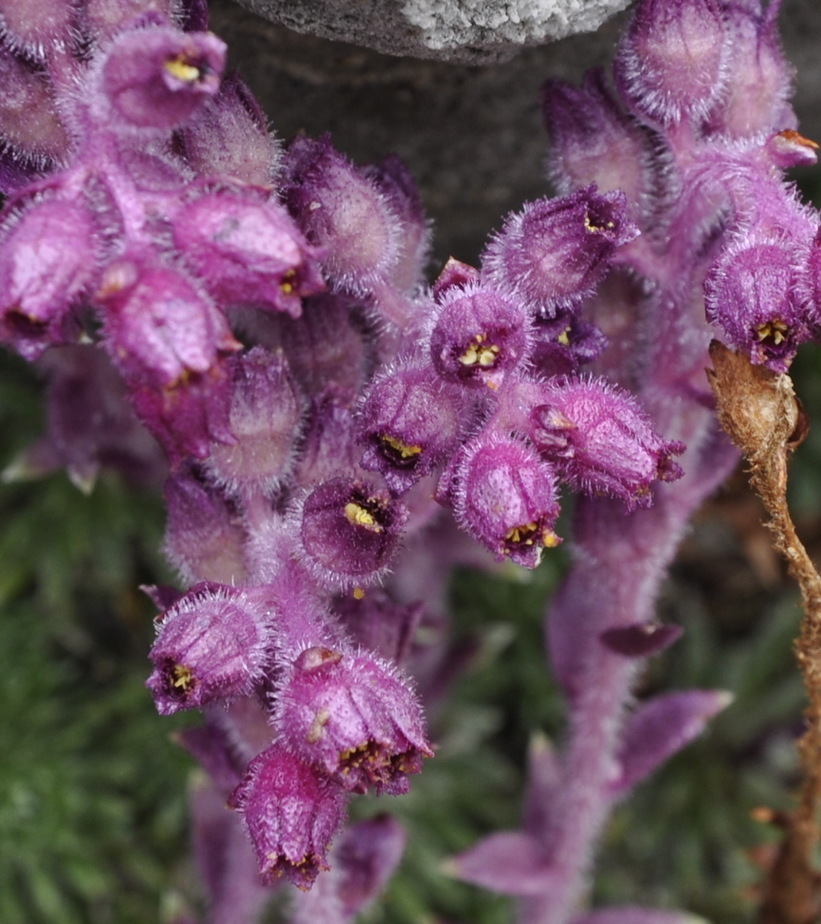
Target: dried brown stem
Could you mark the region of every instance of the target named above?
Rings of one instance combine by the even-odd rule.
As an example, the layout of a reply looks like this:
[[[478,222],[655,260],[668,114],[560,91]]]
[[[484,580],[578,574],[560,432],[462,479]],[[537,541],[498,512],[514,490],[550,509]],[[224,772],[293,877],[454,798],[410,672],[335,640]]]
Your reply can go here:
[[[708,372],[716,399],[720,423],[750,463],[751,483],[766,507],[775,548],[783,555],[801,591],[804,615],[796,645],[796,658],[801,669],[808,698],[805,733],[797,744],[803,777],[795,809],[783,818],[784,836],[765,883],[758,924],[817,924],[821,918],[821,880],[813,862],[819,838],[818,814],[821,803],[821,579],[797,535],[786,502],[788,456],[805,435],[806,425],[789,377],[750,365],[749,361],[715,342],[711,347],[714,369]]]

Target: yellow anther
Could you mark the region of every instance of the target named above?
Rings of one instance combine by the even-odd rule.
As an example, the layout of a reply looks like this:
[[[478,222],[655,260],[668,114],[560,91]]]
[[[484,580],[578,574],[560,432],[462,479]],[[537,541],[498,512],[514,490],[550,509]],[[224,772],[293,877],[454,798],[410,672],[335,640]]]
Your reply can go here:
[[[284,294],[289,295],[293,293],[295,289],[294,282],[296,278],[296,271],[292,269],[284,273],[279,285],[280,289]]]
[[[164,67],[172,76],[186,83],[193,83],[200,79],[202,75],[200,68],[193,65],[186,59],[184,55],[179,55],[166,61]]]
[[[354,525],[362,527],[370,531],[378,533],[382,532],[382,527],[371,513],[366,508],[355,502],[351,501],[345,505],[344,512],[349,522]]]
[[[195,679],[192,671],[186,665],[175,665],[171,673],[172,683],[172,687],[184,693],[188,692],[194,684]]]
[[[380,438],[382,442],[397,454],[403,461],[414,457],[418,455],[422,452],[422,447],[418,445],[413,445],[407,444],[399,439],[388,434],[383,434]]]
[[[364,588],[357,587],[352,590],[352,595],[355,599],[360,600],[364,599],[365,595]]]
[[[771,341],[776,347],[785,341],[788,330],[788,325],[779,319],[775,319],[764,323],[755,328],[758,338],[760,342],[767,340]]]
[[[571,329],[569,326],[561,332],[557,338],[557,342],[562,345],[566,346],[570,346],[570,340],[569,336]]]
[[[591,219],[589,214],[585,214],[584,225],[586,230],[596,233],[605,230],[613,230],[616,224],[612,221],[607,221],[602,225],[595,224]]]
[[[538,524],[534,521],[529,523],[510,528],[505,537],[506,542],[518,545],[526,545],[530,546],[534,544],[534,538],[538,530]]]
[[[478,334],[471,342],[465,351],[459,358],[459,362],[466,366],[479,365],[485,368],[493,366],[500,352],[500,348],[494,344],[485,344],[488,335],[482,334]]]
[[[556,548],[561,542],[560,537],[552,531],[546,530],[543,535],[543,545],[547,548]]]

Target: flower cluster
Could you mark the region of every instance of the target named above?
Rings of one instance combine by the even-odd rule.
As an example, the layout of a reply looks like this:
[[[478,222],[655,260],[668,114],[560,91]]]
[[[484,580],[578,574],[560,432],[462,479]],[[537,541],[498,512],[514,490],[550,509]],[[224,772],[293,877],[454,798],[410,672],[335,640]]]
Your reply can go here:
[[[0,339],[25,357],[51,366],[51,443],[80,483],[111,461],[129,470],[150,458],[133,414],[157,440],[168,459],[166,551],[189,590],[149,589],[160,611],[148,684],[161,714],[199,708],[206,724],[182,736],[242,821],[266,884],[283,877],[305,890],[325,868],[352,794],[401,794],[432,752],[418,692],[404,671],[443,660],[413,640],[418,624],[440,625],[446,569],[464,554],[452,527],[478,543],[484,559],[532,568],[556,545],[561,489],[578,492],[617,526],[582,518],[578,541],[604,575],[619,566],[617,531],[651,512],[668,532],[649,548],[634,587],[654,588],[684,515],[715,481],[697,482],[710,463],[707,434],[713,422],[701,380],[709,322],[755,362],[780,371],[819,326],[821,261],[817,219],[782,181],[783,168],[815,160],[812,145],[796,133],[786,100],[788,75],[774,36],[774,8],[696,0],[680,4],[643,0],[616,54],[615,94],[597,72],[580,89],[551,83],[544,97],[558,197],[544,197],[507,217],[474,266],[452,259],[426,287],[429,229],[414,183],[397,157],[360,168],[334,149],[330,138],[297,138],[284,151],[270,136],[255,102],[236,76],[224,76],[225,46],[206,29],[200,3],[131,3],[126,14],[115,0],[48,1],[49,16],[32,18],[24,0],[7,0],[2,15],[0,62],[16,103],[0,110],[4,210],[0,219]],[[583,592],[614,621],[589,632],[572,579],[560,595],[551,627],[554,666],[571,702],[598,678],[578,679],[599,657],[636,659],[672,642],[674,633],[649,625],[644,598],[629,612],[618,592],[600,602],[594,577]],[[698,691],[638,711],[609,759],[621,774],[580,804],[603,805],[692,737],[726,700]],[[329,887],[345,921],[371,897],[397,860],[401,835],[387,822],[348,828],[333,851],[342,872]],[[549,855],[561,838],[561,815],[547,834],[529,830],[509,855],[562,896]],[[465,878],[495,884],[482,848],[460,864]],[[69,384],[97,414],[93,426],[65,398]],[[658,485],[682,479],[683,441],[689,440],[694,473],[668,491]],[[625,528],[626,559],[642,544]],[[570,752],[564,771],[585,781]],[[551,923],[568,921],[573,895]]]

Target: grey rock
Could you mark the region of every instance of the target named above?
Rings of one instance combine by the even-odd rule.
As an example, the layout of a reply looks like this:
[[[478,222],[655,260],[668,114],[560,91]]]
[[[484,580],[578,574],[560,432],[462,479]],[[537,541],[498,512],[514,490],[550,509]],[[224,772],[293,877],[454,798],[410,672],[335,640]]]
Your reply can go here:
[[[545,43],[577,33],[595,30],[611,15],[625,8],[629,0],[300,0],[240,0],[250,11],[298,32],[355,44],[389,54],[466,63],[487,63],[509,58],[522,46]]]

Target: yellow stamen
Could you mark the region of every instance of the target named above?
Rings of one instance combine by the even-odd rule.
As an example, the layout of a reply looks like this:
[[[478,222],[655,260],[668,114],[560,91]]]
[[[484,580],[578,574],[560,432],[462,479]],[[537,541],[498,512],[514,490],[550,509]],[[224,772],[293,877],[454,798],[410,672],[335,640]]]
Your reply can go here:
[[[188,693],[194,684],[195,678],[193,672],[186,665],[175,665],[171,673],[172,683],[172,687],[183,693]]]
[[[360,600],[364,599],[365,595],[364,589],[359,587],[353,588],[352,594],[355,599]]]
[[[760,342],[767,340],[771,341],[777,347],[786,340],[786,335],[789,329],[787,324],[779,319],[775,319],[771,321],[763,323],[755,328],[758,338]]]
[[[488,368],[494,365],[500,352],[500,348],[494,344],[485,344],[488,335],[482,334],[478,334],[471,342],[465,351],[459,358],[459,362],[466,366],[478,365],[484,368]]]
[[[202,75],[200,68],[193,65],[186,59],[184,55],[180,55],[165,62],[164,67],[172,76],[186,83],[194,83],[200,79]]]
[[[284,273],[279,285],[280,289],[284,294],[289,295],[293,293],[295,289],[294,281],[296,278],[296,271],[292,269]]]
[[[569,335],[571,328],[568,326],[557,338],[558,343],[565,346],[569,346],[570,342]]]
[[[360,526],[370,531],[378,533],[382,532],[382,527],[371,513],[364,507],[354,502],[349,502],[345,505],[344,512],[347,518],[352,525]]]
[[[422,447],[418,445],[413,445],[407,444],[399,439],[388,434],[383,434],[380,438],[387,446],[401,457],[401,459],[406,460],[418,455],[422,452]]]

